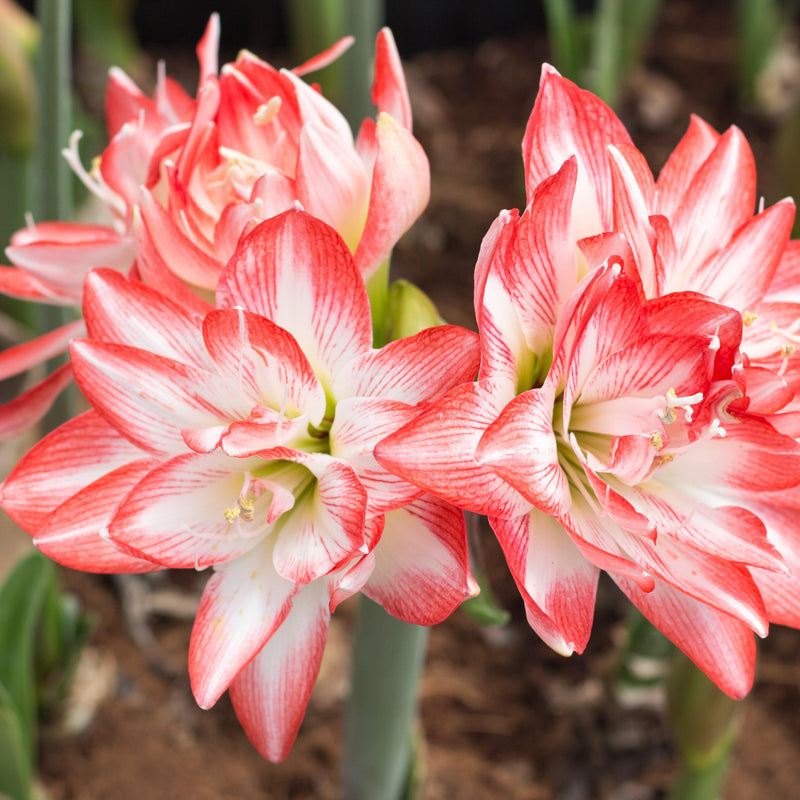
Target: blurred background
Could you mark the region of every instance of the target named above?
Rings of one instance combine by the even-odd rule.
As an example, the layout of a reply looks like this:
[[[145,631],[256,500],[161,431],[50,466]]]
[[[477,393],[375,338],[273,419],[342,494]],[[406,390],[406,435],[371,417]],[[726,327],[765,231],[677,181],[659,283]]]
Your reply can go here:
[[[570,3],[565,0],[388,0],[378,13],[393,30],[406,71],[417,136],[431,160],[431,206],[394,251],[393,275],[410,279],[431,295],[445,319],[472,327],[472,272],[482,237],[499,211],[525,203],[519,143],[536,94],[542,61],[548,61],[614,106],[656,174],[696,113],[721,131],[734,123],[742,128],[755,153],[760,191],[768,205],[788,194],[800,194],[800,74],[798,3],[778,0],[604,0]],[[317,690],[294,749],[283,765],[267,765],[250,747],[225,697],[211,713],[198,710],[189,692],[186,658],[191,621],[205,576],[164,576],[143,584],[58,570],[59,590],[74,596],[91,619],[71,686],[45,716],[39,727],[37,792],[54,800],[271,798],[332,800],[337,797],[342,706],[347,690],[351,605],[338,612]],[[666,796],[676,769],[676,748],[665,717],[663,688],[657,679],[631,692],[620,688],[620,662],[628,634],[628,605],[610,583],[601,582],[595,629],[587,653],[564,660],[540,643],[527,626],[521,604],[492,537],[484,532],[480,548],[500,606],[510,613],[509,624],[483,626],[461,612],[433,631],[421,699],[425,782],[422,800],[613,800],[655,800]],[[81,148],[85,165],[104,147],[103,94],[108,67],[117,63],[149,94],[159,62],[192,93],[197,81],[195,46],[212,11],[221,12],[221,64],[246,47],[277,66],[294,66],[333,41],[308,36],[319,27],[320,2],[265,0],[182,0],[73,0],[73,124],[86,132]],[[800,633],[775,628],[763,646],[757,686],[745,705],[734,761],[723,795],[726,800],[794,797],[800,784]],[[19,132],[25,114],[37,115],[34,84],[16,50],[7,43],[10,22],[0,21],[0,159],[0,236],[5,244],[12,231],[24,225],[25,193],[13,181],[21,162],[36,158],[35,123]],[[3,516],[0,532],[0,581],[30,548],[29,539]],[[0,331],[8,343],[26,339],[31,318],[25,309],[5,302]],[[32,441],[30,434],[3,444],[0,457],[6,473]],[[88,219],[94,213],[77,181],[72,192],[77,215]],[[347,91],[323,74],[318,77],[326,91]],[[6,399],[18,392],[19,383],[4,388]]]

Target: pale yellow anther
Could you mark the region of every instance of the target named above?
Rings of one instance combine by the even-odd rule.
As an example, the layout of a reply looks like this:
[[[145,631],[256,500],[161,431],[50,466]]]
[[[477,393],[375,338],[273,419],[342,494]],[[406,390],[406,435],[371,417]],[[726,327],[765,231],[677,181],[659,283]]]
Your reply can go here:
[[[780,346],[780,350],[782,357],[787,359],[791,357],[796,351],[796,346],[789,344],[783,344]]]
[[[253,120],[255,124],[261,126],[266,125],[273,120],[278,113],[281,107],[281,98],[278,96],[273,96],[268,102],[259,106],[253,116]]]
[[[663,466],[670,463],[674,460],[674,455],[665,455],[663,456],[657,456],[653,462],[655,466]]]
[[[663,449],[664,445],[663,437],[659,431],[653,431],[651,435],[650,439],[652,446],[658,450]]]
[[[251,495],[239,498],[238,503],[241,513],[241,517],[246,520],[252,520],[254,515],[254,506],[255,498]]]
[[[239,516],[241,512],[240,508],[238,507],[232,507],[225,509],[224,514],[226,519],[229,524],[234,522]]]
[[[749,311],[745,310],[742,315],[742,321],[744,326],[750,326],[758,319],[758,315]]]

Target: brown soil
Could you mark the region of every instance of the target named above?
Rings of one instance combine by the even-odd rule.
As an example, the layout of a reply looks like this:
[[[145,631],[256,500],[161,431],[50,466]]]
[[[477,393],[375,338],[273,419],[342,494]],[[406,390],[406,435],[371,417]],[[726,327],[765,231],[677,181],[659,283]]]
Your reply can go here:
[[[591,800],[647,800],[663,797],[675,772],[675,753],[661,708],[625,710],[616,703],[608,680],[624,628],[626,604],[610,583],[601,583],[594,636],[585,655],[564,660],[545,647],[529,629],[496,547],[487,537],[486,548],[502,602],[514,613],[510,627],[501,630],[481,628],[459,612],[432,632],[421,703],[426,781],[422,800]],[[196,708],[187,685],[186,656],[191,622],[157,614],[153,619],[157,649],[150,660],[123,626],[117,584],[111,579],[65,572],[64,581],[98,617],[93,646],[112,676],[110,691],[83,732],[63,737],[46,730],[40,753],[40,779],[53,800],[140,800],[250,798],[334,800],[337,794],[352,603],[337,613],[323,672],[293,752],[281,766],[260,760],[240,729],[226,697],[209,713]],[[432,294],[447,319],[472,326],[471,295],[472,270],[483,235],[500,208],[518,206],[523,196],[519,146],[547,50],[540,33],[530,32],[487,42],[475,49],[419,55],[407,66],[418,135],[428,153],[434,176],[430,211],[398,247],[394,268]],[[669,2],[650,49],[647,74],[627,96],[623,114],[637,142],[656,169],[680,137],[693,110],[721,129],[736,120],[751,140],[763,176],[769,173],[772,124],[736,111],[730,4],[712,4],[713,13],[692,17],[700,3]],[[797,742],[800,735],[800,634],[776,628],[762,647],[760,678],[745,707],[743,727],[724,797],[728,800],[796,797],[800,774]],[[188,575],[176,585],[183,591],[197,591],[205,576]],[[661,102],[660,116],[647,111],[646,102]],[[766,183],[767,202],[776,199]]]

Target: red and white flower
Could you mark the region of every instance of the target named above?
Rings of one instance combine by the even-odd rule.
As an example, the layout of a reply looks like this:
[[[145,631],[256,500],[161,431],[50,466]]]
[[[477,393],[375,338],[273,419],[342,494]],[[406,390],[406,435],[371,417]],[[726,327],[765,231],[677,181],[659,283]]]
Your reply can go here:
[[[752,684],[755,654],[752,631],[765,635],[768,621],[800,621],[799,581],[789,572],[800,560],[793,534],[800,447],[790,433],[793,390],[776,372],[741,350],[744,311],[764,303],[775,276],[790,272],[782,263],[795,207],[787,200],[753,217],[754,173],[744,138],[734,129],[721,138],[697,120],[655,183],[618,119],[603,103],[546,68],[523,144],[529,200],[525,213],[503,212],[487,234],[476,269],[475,298],[482,350],[479,380],[457,387],[375,448],[380,464],[453,503],[488,515],[525,601],[529,622],[546,641],[563,654],[583,650],[590,635],[597,573],[605,569],[643,613],[731,695],[743,696]],[[752,285],[741,279],[759,252]]]
[[[468,568],[462,512],[381,468],[372,455],[374,443],[410,420],[418,408],[475,374],[478,364],[477,336],[456,326],[440,326],[373,350],[369,305],[362,277],[346,244],[330,226],[294,208],[260,224],[240,242],[217,287],[218,307],[201,316],[151,288],[111,270],[94,270],[87,278],[83,307],[89,336],[72,342],[72,361],[77,382],[94,408],[46,436],[21,462],[2,487],[2,506],[29,532],[40,550],[70,567],[101,572],[214,567],[195,621],[189,658],[192,687],[199,704],[209,708],[227,688],[246,731],[263,756],[277,761],[289,753],[319,667],[331,610],[359,588],[402,620],[427,625],[440,621],[476,589]]]
[[[203,309],[240,237],[262,220],[285,211],[299,201],[306,210],[332,225],[345,238],[365,279],[376,270],[428,202],[429,170],[424,152],[411,133],[411,114],[405,82],[392,35],[386,28],[378,34],[373,98],[378,110],[377,120],[365,120],[356,140],[341,112],[299,76],[326,65],[348,47],[346,39],[293,71],[279,70],[244,51],[235,62],[216,68],[220,21],[214,14],[197,49],[201,75],[196,100],[160,72],[153,98],[146,97],[120,70],[111,70],[105,102],[110,143],[89,174],[83,169],[77,148],[80,134],[75,134],[65,154],[80,178],[103,202],[115,222],[110,227],[72,223],[38,223],[16,233],[6,254],[15,266],[0,268],[0,291],[41,302],[69,305],[80,304],[85,273],[98,265],[133,274],[194,310]],[[21,355],[0,359],[0,374],[25,369],[52,356],[53,345],[38,340]],[[39,417],[4,414],[0,408],[0,435],[11,436]],[[77,334],[75,325],[61,329],[62,348]],[[34,387],[40,399],[45,390]]]

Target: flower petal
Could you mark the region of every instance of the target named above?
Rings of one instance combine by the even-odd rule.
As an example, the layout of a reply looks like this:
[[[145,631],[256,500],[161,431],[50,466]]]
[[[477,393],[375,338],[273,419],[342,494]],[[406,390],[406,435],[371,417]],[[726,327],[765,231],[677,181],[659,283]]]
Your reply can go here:
[[[465,524],[463,514],[459,509],[430,495],[424,495],[413,502],[386,514],[383,532],[374,550],[374,568],[362,591],[394,616],[408,623],[420,625],[434,625],[446,619],[462,601],[477,593],[478,588],[469,571]]]
[[[327,638],[330,614],[328,606],[329,596],[326,581],[320,580],[304,587],[294,599],[291,611],[280,627],[256,656],[235,679],[228,690],[238,719],[249,739],[264,758],[274,762],[282,761],[288,754],[298,731],[319,670]]]
[[[189,653],[189,670],[193,694],[200,708],[210,708],[247,664],[254,658],[284,621],[291,608],[292,599],[299,589],[295,584],[277,575],[272,564],[272,540],[267,539],[256,548],[232,561],[218,565],[205,587],[192,631]]]
[[[371,348],[372,336],[368,301],[365,288],[346,245],[332,228],[302,211],[293,209],[262,223],[243,239],[220,278],[218,290],[218,305],[232,307],[239,306],[269,319],[292,334],[306,355],[320,380],[329,387],[343,363]]]

